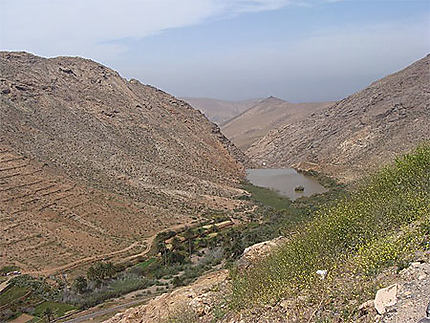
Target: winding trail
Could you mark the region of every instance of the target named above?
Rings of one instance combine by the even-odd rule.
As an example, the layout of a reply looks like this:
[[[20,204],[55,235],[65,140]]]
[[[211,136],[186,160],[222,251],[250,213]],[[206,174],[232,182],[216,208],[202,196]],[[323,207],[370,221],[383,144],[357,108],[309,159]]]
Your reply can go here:
[[[128,308],[134,305],[136,305],[142,303],[153,297],[147,297],[142,299],[136,300],[109,308],[96,311],[92,313],[87,314],[74,318],[67,320],[60,320],[64,323],[77,323],[91,320],[97,317],[102,316],[108,314],[114,313],[121,309]]]
[[[150,251],[154,240],[159,232],[141,241],[137,241],[127,247],[123,249],[108,253],[99,255],[92,256],[80,259],[70,263],[58,267],[45,269],[37,271],[26,271],[21,274],[36,275],[47,275],[47,276],[56,274],[60,272],[72,269],[80,265],[97,261],[112,257],[117,255],[128,251],[140,245],[145,245],[145,250],[136,254],[123,258],[122,261],[128,261],[133,260],[139,257],[144,256]],[[177,230],[183,228],[188,225],[182,224],[174,225],[162,231],[171,230]]]
[[[34,275],[53,275],[59,272],[72,269],[78,266],[89,262],[93,262],[112,257],[117,255],[128,251],[142,244],[141,242],[135,242],[126,248],[109,253],[105,254],[97,255],[80,259],[76,261],[58,267],[46,269],[38,271],[31,271],[23,272],[23,274]],[[140,255],[144,255],[149,252],[152,242],[155,237],[151,237],[145,240],[146,247],[145,251],[138,254]]]

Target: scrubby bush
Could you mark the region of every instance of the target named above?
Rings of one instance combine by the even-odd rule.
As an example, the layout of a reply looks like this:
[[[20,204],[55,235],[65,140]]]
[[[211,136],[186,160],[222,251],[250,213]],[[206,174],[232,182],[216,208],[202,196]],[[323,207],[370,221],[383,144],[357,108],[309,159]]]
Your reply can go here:
[[[110,262],[99,262],[90,267],[87,272],[87,276],[88,280],[100,283],[104,280],[114,277],[117,272],[117,270],[114,264]]]
[[[88,285],[88,283],[85,277],[81,276],[79,276],[74,280],[73,285],[73,289],[80,294],[84,293],[87,289]]]
[[[239,307],[276,301],[282,297],[312,285],[318,278],[314,271],[323,268],[335,273],[346,261],[353,261],[358,272],[365,274],[376,272],[385,266],[400,262],[414,250],[423,244],[423,231],[410,228],[425,228],[430,214],[430,147],[428,143],[421,146],[414,152],[397,159],[393,165],[382,169],[376,174],[364,180],[351,194],[340,199],[334,204],[317,212],[315,219],[296,234],[283,247],[248,271],[239,275],[232,271],[233,281],[233,306]]]

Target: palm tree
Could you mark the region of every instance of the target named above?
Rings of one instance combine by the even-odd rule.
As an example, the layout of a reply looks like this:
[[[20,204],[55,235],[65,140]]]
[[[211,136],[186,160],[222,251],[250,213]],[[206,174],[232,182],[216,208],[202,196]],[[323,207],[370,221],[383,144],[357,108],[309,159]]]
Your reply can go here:
[[[184,237],[188,242],[189,253],[189,257],[191,258],[192,250],[192,239],[194,236],[194,234],[190,228],[187,228],[184,233]]]
[[[181,242],[177,236],[175,236],[174,238],[173,236],[172,243],[172,249],[177,250],[179,250],[181,246]]]
[[[43,313],[43,314],[46,318],[47,322],[51,322],[52,320],[53,312],[51,308],[50,307],[46,307],[46,308]]]
[[[166,265],[166,253],[167,249],[165,244],[164,241],[159,241],[157,244],[157,250],[161,255],[163,260],[163,264]]]

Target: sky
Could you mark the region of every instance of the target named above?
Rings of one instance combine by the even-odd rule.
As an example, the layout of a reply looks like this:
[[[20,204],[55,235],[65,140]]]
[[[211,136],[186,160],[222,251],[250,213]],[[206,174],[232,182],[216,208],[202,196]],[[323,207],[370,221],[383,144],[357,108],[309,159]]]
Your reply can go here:
[[[116,70],[124,77],[138,79],[143,83],[153,85],[176,96],[207,97],[230,100],[237,100],[275,96],[293,102],[327,101],[340,99],[365,87],[375,80],[401,69],[430,53],[430,0],[424,0],[115,0],[0,0],[0,50],[24,50],[44,57],[63,56],[82,56],[102,63]]]

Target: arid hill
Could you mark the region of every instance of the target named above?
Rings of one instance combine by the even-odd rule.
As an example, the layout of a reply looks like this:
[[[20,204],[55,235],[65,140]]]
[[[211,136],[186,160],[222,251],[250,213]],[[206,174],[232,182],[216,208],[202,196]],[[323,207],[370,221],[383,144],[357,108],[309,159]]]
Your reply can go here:
[[[144,85],[135,80],[125,81],[117,72],[87,59],[62,57],[48,59],[21,52],[0,52],[0,265],[16,264],[26,271],[50,269],[75,262],[113,257],[123,257],[145,251],[152,235],[163,229],[197,220],[207,209],[207,201],[215,198],[226,201],[239,191],[235,188],[244,174],[242,162],[244,155],[220,133],[219,128],[185,102],[150,86]]]
[[[221,100],[209,98],[202,98],[184,97],[183,100],[187,102],[196,109],[200,110],[206,115],[208,119],[217,124],[220,125],[238,115],[249,108],[258,103],[262,99],[254,99],[239,101],[231,101]]]
[[[275,97],[267,97],[239,115],[228,121],[221,126],[223,133],[238,147],[244,151],[249,148],[252,144],[267,134],[271,130],[283,125],[288,122],[300,120],[312,113],[320,110],[331,103],[290,103]]]
[[[430,55],[402,70],[373,83],[369,87],[299,121],[292,121],[270,132],[247,150],[247,154],[257,163],[266,163],[267,167],[283,167],[294,166],[307,169],[314,169],[347,180],[355,179],[365,171],[373,169],[416,146],[420,142],[430,139]]]

